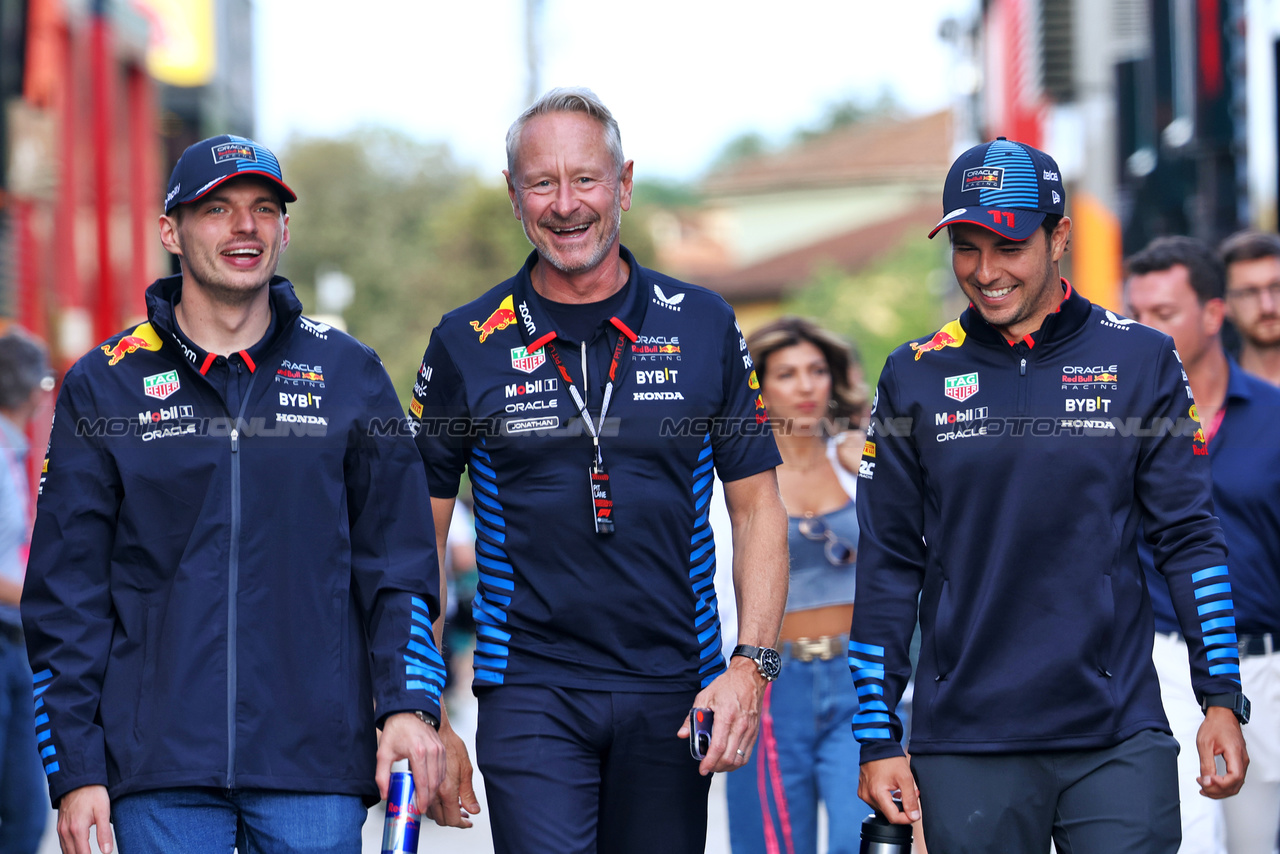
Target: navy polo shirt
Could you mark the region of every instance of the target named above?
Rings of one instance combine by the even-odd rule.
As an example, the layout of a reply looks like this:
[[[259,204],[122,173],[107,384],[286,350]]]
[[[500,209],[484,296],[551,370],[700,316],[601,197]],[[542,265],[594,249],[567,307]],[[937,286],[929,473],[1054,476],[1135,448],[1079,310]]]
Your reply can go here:
[[[594,445],[567,385],[583,389],[583,342],[562,334],[529,280],[536,252],[513,278],[443,318],[432,334],[409,406],[431,493],[436,498],[455,497],[466,469],[475,503],[479,583],[472,610],[477,626],[476,684],[533,683],[594,690],[675,691],[705,686],[724,669],[714,582],[715,552],[708,511],[715,473],[727,483],[768,470],[780,463],[749,354],[730,307],[716,293],[643,269],[623,247],[630,274],[614,313],[586,346],[586,402],[592,421],[598,421],[608,385],[613,384],[599,445],[611,482],[615,533],[596,534],[589,474]]]
[[[1214,507],[1223,527],[1228,549],[1237,634],[1280,633],[1280,390],[1242,370],[1234,360],[1229,359],[1229,379],[1222,420],[1216,435],[1208,441]],[[1152,566],[1150,549],[1142,541],[1140,550],[1155,615],[1156,632],[1164,633],[1179,631],[1166,582]]]

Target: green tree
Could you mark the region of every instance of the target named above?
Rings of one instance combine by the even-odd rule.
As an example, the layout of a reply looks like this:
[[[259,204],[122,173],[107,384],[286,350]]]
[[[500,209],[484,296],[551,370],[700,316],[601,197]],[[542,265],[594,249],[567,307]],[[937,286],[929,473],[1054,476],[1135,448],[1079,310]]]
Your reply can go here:
[[[889,119],[897,119],[904,113],[903,108],[890,89],[885,88],[872,100],[856,97],[849,97],[829,103],[824,110],[823,116],[813,125],[798,129],[794,134],[794,142],[802,142],[823,136],[836,130],[872,120]]]
[[[772,150],[767,138],[757,130],[750,130],[741,133],[729,140],[715,157],[709,167],[710,172],[722,171],[742,161],[768,153]]]
[[[889,353],[904,342],[936,331],[947,319],[952,306],[949,270],[944,271],[945,260],[940,247],[913,237],[907,240],[863,271],[853,275],[832,267],[815,273],[813,280],[783,305],[784,312],[818,319],[824,326],[854,341],[860,353],[868,381],[873,387]]]
[[[326,269],[339,269],[355,281],[355,298],[344,314],[349,332],[377,350],[405,403],[432,328],[445,312],[465,303],[510,275],[524,256],[523,237],[510,212],[502,186],[481,184],[454,164],[446,147],[421,143],[393,130],[364,129],[336,139],[311,138],[292,141],[284,155],[289,179],[300,199],[290,209],[293,239],[281,272],[293,280],[307,309],[314,314],[315,275]]]
[[[300,197],[289,209],[292,240],[280,272],[293,281],[308,313],[314,314],[316,274],[332,268],[351,276],[355,284],[354,302],[343,313],[349,332],[378,351],[405,405],[431,332],[444,313],[465,304],[514,274],[532,250],[514,216],[504,183],[499,180],[484,182],[455,164],[445,146],[425,144],[392,130],[367,128],[338,138],[293,139],[282,156],[290,184]],[[654,249],[646,221],[653,205],[639,202],[623,219],[622,238],[642,264],[652,264]]]

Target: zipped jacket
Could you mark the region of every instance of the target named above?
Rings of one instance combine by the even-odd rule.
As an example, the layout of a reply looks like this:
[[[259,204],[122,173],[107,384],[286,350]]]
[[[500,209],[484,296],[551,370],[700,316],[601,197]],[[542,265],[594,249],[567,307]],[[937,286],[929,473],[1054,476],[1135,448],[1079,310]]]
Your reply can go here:
[[[1207,452],[1193,400],[1171,337],[1088,303],[1064,282],[1067,297],[1036,333],[1011,345],[971,307],[936,334],[893,351],[881,375],[861,467],[858,509],[861,532],[850,662],[861,703],[853,724],[863,763],[902,754],[896,705],[912,672],[907,653],[918,611],[922,643],[915,680],[910,747],[912,753],[987,753],[1106,748],[1144,729],[1168,730],[1152,660],[1152,612],[1135,543],[1141,521],[1169,586],[1190,651],[1192,680],[1197,696],[1241,690],[1224,535],[1212,510]]]
[[[276,276],[269,285],[273,325],[260,344],[227,358],[200,353],[177,329],[172,308],[181,297],[181,276],[158,280],[147,290],[148,321],[90,351],[65,375],[41,482],[22,614],[34,675],[37,739],[54,804],[69,790],[91,784],[107,784],[112,799],[137,791],[179,787],[252,788],[356,795],[375,803],[375,721],[397,711],[422,710],[438,716],[444,669],[430,630],[438,609],[438,570],[425,476],[390,381],[374,351],[334,328],[306,319],[288,281]]]

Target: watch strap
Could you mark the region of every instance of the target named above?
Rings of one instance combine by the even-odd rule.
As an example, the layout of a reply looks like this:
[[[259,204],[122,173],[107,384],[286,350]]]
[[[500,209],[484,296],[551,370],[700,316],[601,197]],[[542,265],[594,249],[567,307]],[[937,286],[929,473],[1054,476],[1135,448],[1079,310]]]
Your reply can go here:
[[[1251,704],[1247,697],[1241,692],[1230,692],[1219,694],[1205,695],[1201,703],[1202,711],[1206,712],[1211,707],[1222,707],[1231,710],[1239,722],[1243,725],[1249,722],[1251,710]]]

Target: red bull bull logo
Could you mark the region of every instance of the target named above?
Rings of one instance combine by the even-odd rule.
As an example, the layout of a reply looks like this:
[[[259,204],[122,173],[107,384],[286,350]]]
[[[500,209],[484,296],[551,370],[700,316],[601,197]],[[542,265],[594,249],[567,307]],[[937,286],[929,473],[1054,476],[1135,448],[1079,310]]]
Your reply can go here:
[[[509,295],[503,299],[498,308],[483,321],[471,321],[470,323],[474,330],[480,333],[479,342],[483,343],[489,336],[508,327],[517,322],[517,317],[513,303],[513,297]]]
[[[239,143],[224,143],[213,148],[212,152],[215,163],[220,163],[230,160],[244,160],[257,161],[256,152],[251,145]]]
[[[914,342],[910,344],[911,349],[915,351],[915,360],[919,360],[925,352],[940,351],[946,347],[959,347],[963,345],[966,334],[958,320],[953,320],[932,336],[930,340],[921,345]]]
[[[149,323],[142,323],[131,332],[123,336],[114,344],[103,344],[100,348],[103,353],[110,357],[109,366],[113,366],[119,363],[125,356],[141,350],[157,351],[161,349],[161,340]]]

